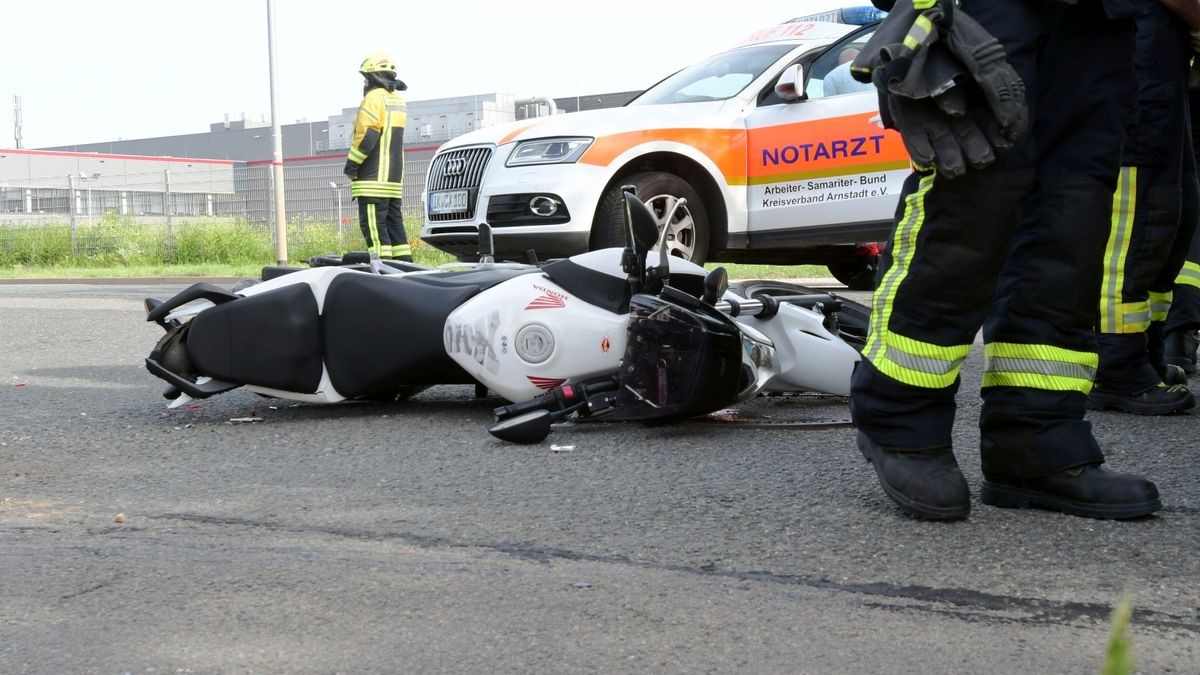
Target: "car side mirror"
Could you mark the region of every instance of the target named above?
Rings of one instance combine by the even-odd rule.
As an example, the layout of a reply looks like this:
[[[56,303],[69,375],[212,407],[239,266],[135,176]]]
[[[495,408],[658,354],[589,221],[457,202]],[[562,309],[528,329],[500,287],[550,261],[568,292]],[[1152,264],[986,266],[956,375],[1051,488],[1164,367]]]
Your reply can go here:
[[[782,101],[790,103],[806,99],[805,84],[805,72],[802,64],[793,64],[785,69],[781,74],[774,87],[775,93]]]

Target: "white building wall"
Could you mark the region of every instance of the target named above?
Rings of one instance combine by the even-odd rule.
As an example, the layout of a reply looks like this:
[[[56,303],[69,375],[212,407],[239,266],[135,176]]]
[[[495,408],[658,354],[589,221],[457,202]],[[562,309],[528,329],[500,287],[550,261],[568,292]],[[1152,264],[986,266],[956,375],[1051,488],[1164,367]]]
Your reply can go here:
[[[405,134],[406,145],[439,143],[471,131],[516,120],[515,97],[508,94],[493,93],[422,101],[407,101],[408,120]],[[329,141],[331,150],[349,148],[352,141],[353,125],[358,108],[346,108],[338,115],[329,117]]]

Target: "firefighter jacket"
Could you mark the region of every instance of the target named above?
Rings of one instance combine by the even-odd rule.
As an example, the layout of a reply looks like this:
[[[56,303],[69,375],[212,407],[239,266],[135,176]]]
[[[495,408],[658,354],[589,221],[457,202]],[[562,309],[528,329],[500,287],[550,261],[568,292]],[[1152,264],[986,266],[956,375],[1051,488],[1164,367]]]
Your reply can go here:
[[[351,179],[351,197],[402,198],[404,165],[403,136],[407,120],[406,103],[403,97],[397,92],[384,87],[376,87],[367,92],[360,106],[355,120],[352,143],[348,154],[345,172]]]

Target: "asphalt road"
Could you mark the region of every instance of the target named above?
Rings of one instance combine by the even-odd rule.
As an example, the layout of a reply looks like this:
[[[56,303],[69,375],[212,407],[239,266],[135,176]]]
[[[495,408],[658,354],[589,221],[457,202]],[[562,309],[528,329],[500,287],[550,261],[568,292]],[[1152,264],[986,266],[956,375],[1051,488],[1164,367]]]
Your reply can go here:
[[[438,387],[402,404],[295,405],[238,391],[170,412],[142,361],[162,331],[143,321],[142,296],[165,297],[183,286],[17,285],[0,288],[0,673],[331,672],[1096,672],[1103,655],[1111,605],[1126,593],[1135,600],[1134,649],[1141,672],[1200,673],[1200,423],[1191,415],[1153,420],[1105,412],[1092,418],[1112,466],[1155,477],[1167,504],[1159,515],[1134,522],[1093,521],[1044,512],[999,510],[978,503],[965,523],[926,523],[906,518],[884,497],[847,428],[805,431],[723,425],[647,426],[615,423],[558,429],[542,445],[519,447],[496,441],[484,432],[496,400],[474,401],[469,387]],[[960,462],[977,494],[978,349],[966,365],[956,438]],[[843,418],[846,401],[834,398],[757,399],[741,413],[769,421]]]

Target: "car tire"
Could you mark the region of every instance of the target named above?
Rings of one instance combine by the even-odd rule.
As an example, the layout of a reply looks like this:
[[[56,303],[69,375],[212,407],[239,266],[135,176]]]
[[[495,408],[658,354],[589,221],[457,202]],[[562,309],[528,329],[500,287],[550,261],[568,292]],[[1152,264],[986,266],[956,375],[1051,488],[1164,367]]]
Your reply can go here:
[[[837,313],[838,331],[839,337],[859,351],[864,348],[869,328],[871,311],[868,306],[839,296],[843,308]],[[787,282],[771,280],[747,280],[730,283],[729,289],[740,296],[751,299],[761,295],[779,296],[821,293],[826,291]]]
[[[702,264],[707,260],[710,238],[709,220],[704,203],[698,192],[687,182],[678,176],[665,172],[642,172],[617,181],[602,196],[593,225],[590,246],[592,250],[625,246],[626,239],[622,186],[634,185],[635,195],[646,203],[654,213],[661,229],[669,212],[679,198],[687,199],[686,205],[677,212],[672,224],[672,232],[667,244],[672,255],[683,258],[697,264]]]
[[[851,261],[827,265],[828,269],[837,280],[851,290],[860,291],[874,290],[876,283],[876,274],[878,267],[878,255],[863,255]]]

